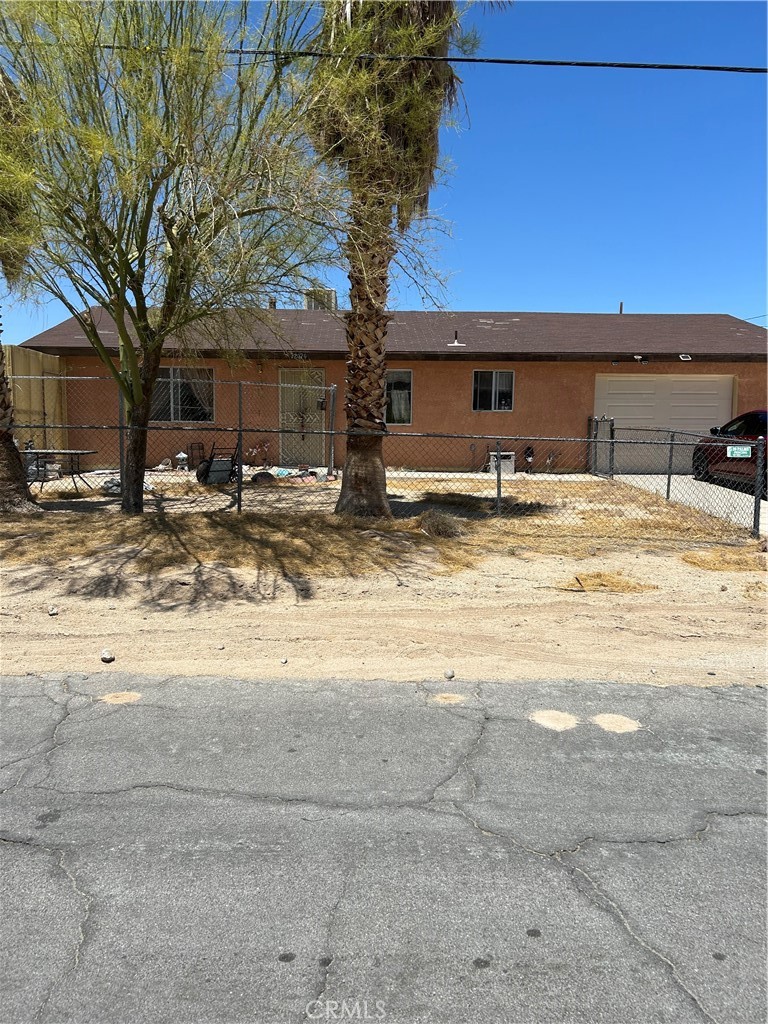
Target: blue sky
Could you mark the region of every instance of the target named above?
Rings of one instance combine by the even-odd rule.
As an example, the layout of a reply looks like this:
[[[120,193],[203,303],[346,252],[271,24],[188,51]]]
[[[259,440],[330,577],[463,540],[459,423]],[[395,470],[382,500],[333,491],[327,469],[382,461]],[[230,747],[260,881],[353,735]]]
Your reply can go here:
[[[766,76],[685,72],[467,66],[460,69],[468,115],[459,129],[443,132],[443,151],[453,164],[453,174],[433,194],[432,208],[453,223],[453,237],[442,243],[438,264],[450,277],[445,303],[448,309],[613,312],[623,300],[625,312],[722,312],[744,317],[766,315]],[[483,36],[480,56],[766,66],[766,5],[758,2],[647,2],[519,0],[503,10],[472,9],[469,20]],[[67,317],[60,306],[10,308],[3,301],[4,342],[17,343]],[[392,308],[422,308],[415,290],[404,288],[393,295]],[[334,283],[345,305],[346,287],[341,274]]]

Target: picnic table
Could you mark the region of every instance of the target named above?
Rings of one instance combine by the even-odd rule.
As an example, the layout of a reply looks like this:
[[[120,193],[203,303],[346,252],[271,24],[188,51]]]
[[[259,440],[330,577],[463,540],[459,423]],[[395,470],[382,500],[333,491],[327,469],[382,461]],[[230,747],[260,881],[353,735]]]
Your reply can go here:
[[[39,480],[42,489],[46,480],[46,464],[60,457],[64,460],[61,471],[63,476],[70,476],[76,491],[79,495],[76,478],[80,479],[89,489],[93,489],[87,480],[83,477],[81,467],[81,457],[85,455],[96,454],[97,450],[59,449],[25,449],[22,454],[27,458],[32,457],[35,469],[34,480]],[[31,463],[27,462],[28,468]]]

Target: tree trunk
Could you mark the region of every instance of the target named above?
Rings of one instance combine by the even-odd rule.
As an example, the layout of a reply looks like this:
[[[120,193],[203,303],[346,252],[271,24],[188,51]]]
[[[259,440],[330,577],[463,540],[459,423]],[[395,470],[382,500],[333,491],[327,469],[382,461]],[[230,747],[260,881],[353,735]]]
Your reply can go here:
[[[3,516],[21,513],[40,512],[40,508],[31,501],[28,490],[26,469],[20,453],[13,441],[12,431],[13,425],[13,407],[11,390],[7,376],[4,349],[0,344],[0,512]]]
[[[383,435],[356,435],[352,434],[347,437],[346,455],[343,470],[341,491],[335,509],[335,513],[345,513],[361,517],[392,518],[386,492],[386,475],[382,455]]]
[[[0,429],[0,515],[5,516],[34,512],[38,513],[42,510],[29,498],[25,467],[20,453],[13,442],[12,433]]]
[[[350,267],[349,273],[351,309],[346,318],[346,334],[348,349],[345,408],[348,434],[341,489],[335,511],[363,517],[392,518],[386,492],[386,474],[382,455],[386,404],[386,335],[390,316],[386,311],[389,266],[394,252],[388,214],[384,211],[363,211],[357,207],[358,220],[350,230],[347,251]]]
[[[127,437],[122,485],[121,511],[130,515],[142,514],[144,509],[144,485],[148,432],[153,392],[161,358],[162,350],[158,348],[149,352],[145,352],[140,371],[143,393],[142,402],[129,408],[128,412]]]

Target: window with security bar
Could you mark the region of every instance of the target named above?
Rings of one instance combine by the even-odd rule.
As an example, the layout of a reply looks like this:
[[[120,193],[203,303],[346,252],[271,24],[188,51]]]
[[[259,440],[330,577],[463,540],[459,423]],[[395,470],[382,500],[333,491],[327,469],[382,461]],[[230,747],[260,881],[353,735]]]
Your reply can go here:
[[[495,371],[475,370],[473,377],[473,411],[512,411],[514,402],[514,371]]]
[[[160,369],[152,401],[151,420],[158,422],[212,422],[214,418],[214,385],[213,370],[205,368],[195,369],[170,367]]]

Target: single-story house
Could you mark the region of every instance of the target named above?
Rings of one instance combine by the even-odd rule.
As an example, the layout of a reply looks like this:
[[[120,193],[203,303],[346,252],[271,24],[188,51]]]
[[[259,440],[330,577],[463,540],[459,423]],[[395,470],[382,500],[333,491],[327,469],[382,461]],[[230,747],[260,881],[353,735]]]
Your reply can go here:
[[[388,330],[388,424],[390,435],[413,432],[528,437],[586,437],[589,417],[613,416],[618,426],[670,428],[703,433],[742,412],[766,406],[766,330],[751,323],[724,314],[586,314],[531,312],[451,312],[395,311]],[[218,352],[201,344],[194,368],[186,367],[169,351],[155,404],[158,425],[237,427],[239,415],[245,428],[344,429],[343,394],[346,352],[344,325],[340,312],[302,309],[268,311],[275,327],[268,327],[263,315],[241,319],[240,361],[227,360]],[[72,426],[118,424],[116,389],[104,381],[74,381],[79,377],[106,377],[106,371],[73,318],[24,342],[21,348],[57,357],[61,374],[67,378],[67,418]],[[422,466],[468,468],[485,454],[466,444],[461,450],[437,439],[418,443]],[[292,438],[271,461],[323,464],[323,440],[309,434]],[[329,422],[331,402],[309,401],[299,385],[339,389],[333,424]],[[272,386],[259,389],[260,400],[249,397],[239,412],[235,381]],[[106,340],[117,339],[105,311],[97,308],[91,311]],[[166,435],[168,454],[189,440],[189,432]],[[93,447],[71,430],[72,447]],[[404,456],[388,458],[390,464],[416,464]],[[336,454],[343,463],[342,444]]]

